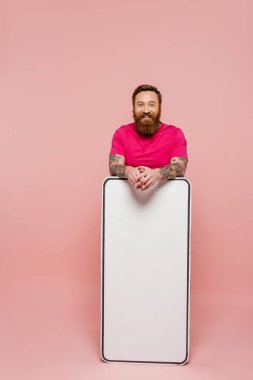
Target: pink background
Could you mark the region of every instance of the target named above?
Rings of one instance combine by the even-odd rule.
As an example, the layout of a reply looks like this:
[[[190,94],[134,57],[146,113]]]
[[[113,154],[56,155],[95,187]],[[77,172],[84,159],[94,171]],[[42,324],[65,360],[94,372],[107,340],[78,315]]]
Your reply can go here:
[[[0,126],[1,261],[0,272],[0,378],[21,380],[138,379],[252,379],[253,310],[252,287],[252,161],[253,115],[252,108],[253,26],[252,22],[253,4],[251,0],[129,0],[125,2],[117,0],[2,0],[0,12]],[[101,182],[108,174],[107,158],[113,131],[120,125],[131,121],[131,95],[135,87],[143,82],[157,85],[163,95],[162,120],[181,127],[187,137],[190,157],[187,175],[193,185],[192,241],[191,352],[189,365],[182,367],[159,365],[106,364],[99,361],[100,280],[100,230]]]

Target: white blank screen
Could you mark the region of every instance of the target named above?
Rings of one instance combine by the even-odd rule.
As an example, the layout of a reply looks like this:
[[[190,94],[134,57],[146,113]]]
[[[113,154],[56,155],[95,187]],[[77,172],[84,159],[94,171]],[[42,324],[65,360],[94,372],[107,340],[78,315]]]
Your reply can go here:
[[[190,183],[185,179],[179,179],[171,180],[161,185],[159,184],[143,192],[135,189],[124,179],[109,177],[104,181],[103,198],[102,278],[102,359],[108,361],[155,362],[182,364],[187,361],[188,349],[189,263]]]

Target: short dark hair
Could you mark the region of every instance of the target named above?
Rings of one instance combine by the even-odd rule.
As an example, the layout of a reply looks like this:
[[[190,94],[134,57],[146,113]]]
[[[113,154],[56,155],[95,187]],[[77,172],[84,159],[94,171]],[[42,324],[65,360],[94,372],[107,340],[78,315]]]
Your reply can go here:
[[[135,89],[133,93],[132,98],[133,105],[134,105],[136,96],[139,93],[143,91],[152,91],[156,93],[158,95],[159,105],[161,105],[162,101],[162,97],[160,91],[155,87],[151,85],[140,85]]]

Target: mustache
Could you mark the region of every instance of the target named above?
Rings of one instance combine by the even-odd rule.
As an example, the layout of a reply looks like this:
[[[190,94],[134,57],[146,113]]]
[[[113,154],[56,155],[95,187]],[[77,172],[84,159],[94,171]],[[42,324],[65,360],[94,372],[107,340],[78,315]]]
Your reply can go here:
[[[140,115],[141,118],[148,117],[152,118],[153,120],[154,116],[150,113],[144,113]]]

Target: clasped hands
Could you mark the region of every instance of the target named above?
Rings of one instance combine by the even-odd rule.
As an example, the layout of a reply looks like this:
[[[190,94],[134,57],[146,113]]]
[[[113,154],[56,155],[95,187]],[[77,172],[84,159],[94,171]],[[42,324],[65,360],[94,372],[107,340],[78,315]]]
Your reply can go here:
[[[160,169],[152,169],[148,167],[144,166],[139,166],[135,168],[129,168],[127,175],[128,180],[132,186],[133,185],[136,189],[143,191],[149,188],[159,181],[160,179],[161,181],[161,176],[159,170]]]

